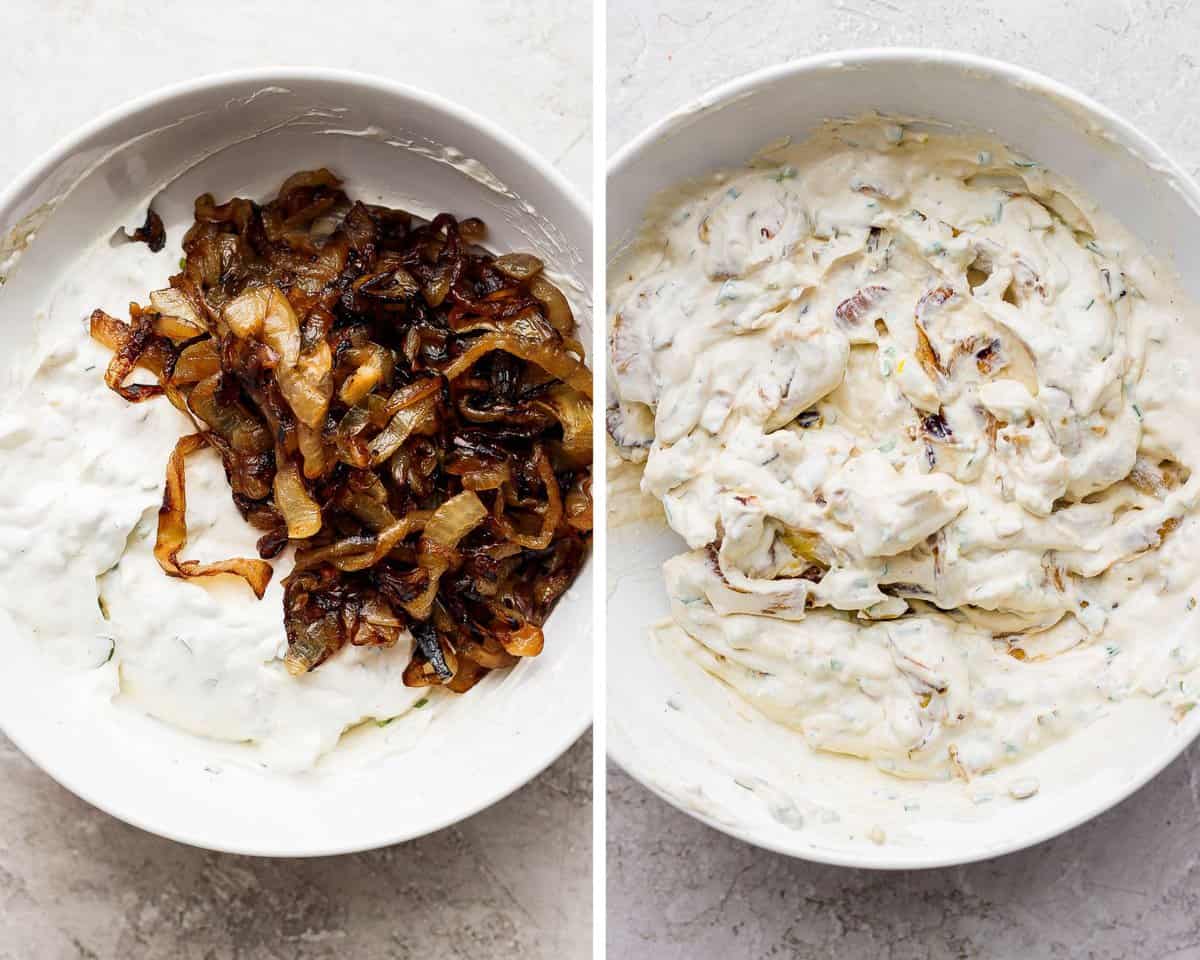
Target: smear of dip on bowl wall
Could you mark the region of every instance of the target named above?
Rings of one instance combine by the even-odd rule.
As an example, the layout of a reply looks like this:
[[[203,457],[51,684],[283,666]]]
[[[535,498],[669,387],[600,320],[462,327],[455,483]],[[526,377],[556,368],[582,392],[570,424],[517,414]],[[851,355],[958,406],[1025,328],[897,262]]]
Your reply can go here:
[[[314,854],[364,848],[419,835],[467,815],[522,784],[558,755],[588,722],[590,602],[587,569],[547,625],[546,659],[483,679],[467,704],[403,687],[401,657],[388,650],[346,649],[300,681],[258,663],[274,660],[282,615],[277,596],[258,602],[242,583],[213,581],[204,586],[164,577],[149,553],[165,458],[181,425],[173,408],[153,401],[129,407],[105,389],[93,392],[108,352],[88,341],[84,319],[97,304],[119,313],[178,269],[179,245],[197,195],[268,197],[290,164],[335,167],[357,196],[429,216],[443,209],[487,221],[489,247],[535,251],[570,299],[585,334],[590,324],[587,273],[590,229],[581,204],[555,173],[488,123],[425,95],[370,79],[317,71],[273,71],[206,80],[150,97],[101,121],[36,166],[0,202],[0,223],[6,224],[2,294],[8,352],[4,438],[11,476],[4,507],[6,603],[4,729],[31,757],[77,793],[137,825],[199,845],[267,854]],[[188,468],[189,548],[205,556],[253,556],[256,533],[236,515],[218,459],[198,454]],[[168,244],[160,253],[118,239],[119,227],[139,225],[150,201],[166,225]]]
[[[1126,144],[1097,138],[1102,118],[1079,128],[1088,107],[1032,90],[1039,82],[996,67],[901,52],[820,60],[742,83],[641,141],[615,162],[610,182],[610,237],[625,242],[610,270],[611,435],[623,449],[613,472],[619,494],[631,492],[628,462],[645,461],[640,490],[662,501],[662,519],[687,545],[648,522],[621,523],[622,496],[612,492],[615,611],[645,608],[652,582],[670,598],[669,617],[652,628],[634,678],[631,653],[616,652],[610,690],[614,755],[680,806],[759,843],[814,858],[881,866],[919,865],[984,856],[1051,834],[1113,801],[1171,757],[1191,732],[1200,641],[1193,623],[1200,557],[1194,547],[1196,378],[1193,363],[1200,313],[1160,258],[1180,253],[1157,196],[1129,213],[1137,239],[1062,173],[1100,190],[1153,149],[1129,133]],[[705,154],[714,168],[735,159],[700,144],[745,141],[769,145],[749,163],[682,183]],[[1183,197],[1192,187],[1139,169],[1147,193],[1174,194],[1172,218],[1194,218]],[[935,91],[948,78],[990,91],[947,104]],[[857,116],[877,108],[893,117],[820,124],[826,116]],[[633,635],[631,617],[615,615],[609,637]],[[960,104],[987,102],[988,114],[965,115]],[[653,710],[632,705],[657,684]],[[996,135],[958,136],[943,122]],[[1031,103],[1052,117],[1030,128]],[[642,206],[614,213],[634,195]],[[643,558],[631,575],[630,549]]]

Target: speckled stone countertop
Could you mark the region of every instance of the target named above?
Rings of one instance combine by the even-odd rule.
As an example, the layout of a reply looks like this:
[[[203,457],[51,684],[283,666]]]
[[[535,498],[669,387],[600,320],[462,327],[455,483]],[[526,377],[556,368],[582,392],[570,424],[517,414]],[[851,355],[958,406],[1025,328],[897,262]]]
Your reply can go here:
[[[614,767],[608,785],[608,936],[610,956],[639,960],[705,960],[709,958],[881,958],[907,960],[966,958],[1200,959],[1200,749],[1197,745],[1133,798],[1088,825],[1023,853],[963,868],[892,874],[818,866],[761,851],[715,832],[658,800]],[[1200,172],[1200,131],[1195,90],[1200,89],[1200,6],[1147,0],[1016,0],[970,3],[947,0],[804,0],[730,0],[720,5],[673,0],[609,0],[608,147],[613,151],[652,121],[718,83],[771,63],[840,48],[895,45],[940,46],[1002,58],[1039,70],[1097,98],[1134,122],[1194,173]]]
[[[213,854],[182,846],[126,826],[80,801],[33,767],[12,745],[0,738],[0,960],[406,960],[420,958],[579,960],[591,954],[591,748],[588,736],[528,787],[468,821],[413,843],[359,855],[302,861],[280,861]],[[423,4],[357,0],[343,18],[325,17],[316,30],[311,11],[338,13],[340,7],[279,0],[155,3],[148,0],[5,0],[0,9],[6,56],[0,61],[1,184],[64,136],[101,112],[151,88],[221,70],[275,64],[313,64],[371,72],[432,89],[479,111],[538,150],[586,192],[591,177],[590,3],[585,0],[446,0]],[[453,70],[442,61],[450,50]]]

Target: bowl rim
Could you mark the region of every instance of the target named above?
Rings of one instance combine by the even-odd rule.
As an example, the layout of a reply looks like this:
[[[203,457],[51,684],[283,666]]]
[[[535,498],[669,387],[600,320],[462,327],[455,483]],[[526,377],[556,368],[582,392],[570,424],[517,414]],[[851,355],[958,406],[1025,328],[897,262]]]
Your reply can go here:
[[[1171,178],[1178,189],[1200,210],[1200,185],[1160,146],[1108,107],[1065,84],[1036,71],[998,59],[938,48],[898,46],[847,48],[792,60],[747,73],[715,86],[645,128],[611,155],[606,168],[606,182],[620,174],[640,153],[670,133],[680,119],[725,106],[775,81],[833,67],[890,64],[938,64],[981,73],[997,81],[1021,86],[1038,97],[1059,99],[1074,105],[1105,128],[1112,131],[1143,160],[1153,162],[1157,175]],[[772,852],[817,863],[861,869],[890,870],[929,869],[973,864],[1020,851],[1065,834],[1124,802],[1176,760],[1200,735],[1200,724],[1194,724],[1190,733],[1179,738],[1156,759],[1114,790],[1100,795],[1094,802],[1049,826],[992,848],[931,855],[896,854],[885,847],[863,847],[860,854],[810,847],[790,846],[688,808],[676,797],[659,787],[651,776],[638,770],[636,758],[610,746],[608,756],[635,781],[678,810],[734,838]],[[606,238],[606,262],[613,249],[612,241]]]
[[[162,86],[122,102],[79,127],[34,158],[0,193],[0,227],[13,217],[22,198],[36,188],[50,172],[104,131],[142,112],[180,98],[233,85],[255,84],[285,86],[290,83],[318,83],[333,87],[352,87],[422,104],[475,131],[508,152],[564,198],[568,207],[592,230],[591,210],[581,191],[565,175],[519,138],[467,107],[426,89],[369,73],[334,68],[280,65],[221,71]],[[146,832],[193,847],[228,854],[298,859],[358,853],[402,843],[448,828],[501,801],[532,781],[563,755],[591,727],[594,704],[587,703],[574,723],[562,727],[549,752],[507,767],[508,775],[496,788],[447,813],[430,819],[418,829],[383,830],[376,839],[352,844],[313,844],[293,849],[226,844],[205,839],[201,834],[165,829],[120,809],[121,805],[76,782],[74,777],[34,752],[0,720],[0,730],[39,769],[58,784],[102,812]],[[593,578],[599,566],[594,547],[592,552]]]

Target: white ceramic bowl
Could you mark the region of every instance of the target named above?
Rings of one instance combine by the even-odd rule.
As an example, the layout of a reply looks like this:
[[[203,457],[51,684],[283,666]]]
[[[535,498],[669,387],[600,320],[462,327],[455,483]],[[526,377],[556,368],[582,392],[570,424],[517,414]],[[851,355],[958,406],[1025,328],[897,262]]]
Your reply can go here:
[[[697,705],[696,690],[718,685],[695,668],[676,670],[651,653],[645,626],[669,613],[659,570],[662,561],[682,549],[682,541],[665,529],[642,524],[609,531],[608,682],[609,750],[620,766],[671,803],[719,829],[769,849],[817,861],[874,868],[926,867],[966,862],[1008,852],[1056,835],[1104,811],[1148,781],[1182,751],[1200,728],[1200,710],[1176,724],[1145,701],[1121,702],[1105,719],[1019,767],[1020,775],[1036,776],[1042,786],[1035,798],[1009,801],[1002,785],[1018,772],[1007,772],[990,803],[969,799],[960,784],[915,784],[887,777],[858,761],[821,756],[794,763],[803,741],[765,723],[755,727],[754,749],[725,750],[732,728],[746,725],[749,709],[721,687],[708,707]],[[1200,299],[1200,190],[1155,144],[1102,106],[1049,79],[1010,65],[942,51],[883,49],[840,52],[767,69],[721,87],[666,118],[619,151],[609,165],[607,215],[609,256],[635,233],[647,203],[656,192],[687,178],[743,163],[757,150],[781,137],[801,138],[824,119],[874,111],[947,123],[962,129],[988,132],[1076,182],[1180,274],[1191,297]],[[787,770],[791,790],[768,789]]]
[[[150,94],[100,118],[41,158],[0,196],[1,348],[7,357],[31,342],[36,313],[45,307],[65,270],[98,238],[140,221],[152,196],[176,248],[196,194],[265,196],[293,170],[326,165],[345,178],[349,193],[430,215],[443,210],[485,219],[495,249],[534,249],[567,284],[587,343],[590,338],[591,227],[586,206],[564,179],[533,152],[485,120],[424,91],[365,76],[316,69],[269,69],[207,78]],[[371,763],[335,762],[322,772],[287,776],[236,763],[212,764],[216,745],[107,704],[100,710],[78,692],[78,680],[40,658],[29,637],[10,633],[0,638],[0,727],[27,755],[67,788],[117,817],[161,835],[208,848],[252,854],[298,856],[349,852],[403,841],[449,825],[500,799],[538,774],[583,733],[590,719],[592,647],[590,562],[547,625],[546,652],[504,674],[496,674],[435,717],[411,749]]]

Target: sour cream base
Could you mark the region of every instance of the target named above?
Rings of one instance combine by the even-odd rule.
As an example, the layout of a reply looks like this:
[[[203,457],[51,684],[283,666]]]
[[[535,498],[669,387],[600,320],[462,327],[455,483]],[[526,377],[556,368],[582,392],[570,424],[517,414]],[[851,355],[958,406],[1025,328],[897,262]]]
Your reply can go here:
[[[178,437],[195,429],[189,420],[162,398],[130,405],[102,384],[109,353],[89,339],[84,320],[96,305],[119,315],[130,300],[141,300],[173,270],[170,248],[155,256],[141,244],[112,247],[104,240],[72,271],[38,323],[40,336],[31,356],[16,362],[10,402],[0,418],[0,606],[18,630],[66,670],[97,675],[92,691],[196,735],[242,745],[234,757],[286,771],[309,770],[336,746],[346,731],[369,720],[384,724],[421,706],[411,717],[422,725],[441,698],[439,692],[406,687],[401,675],[412,650],[407,634],[391,649],[346,648],[311,674],[293,679],[283,667],[282,579],[292,566],[289,552],[274,561],[275,576],[260,602],[243,582],[227,576],[187,581],[167,578],[151,555],[167,459]],[[183,556],[205,559],[255,555],[256,532],[244,522],[233,505],[218,456],[206,450],[187,458],[188,540]],[[379,733],[395,740],[399,724]]]
[[[766,151],[753,165],[675,190],[658,201],[637,241],[610,273],[610,359],[620,404],[609,413],[610,431],[627,458],[646,461],[641,489],[661,500],[668,523],[691,548],[665,565],[673,618],[655,633],[817,750],[863,758],[892,774],[921,779],[967,778],[1018,761],[1091,724],[1113,701],[1149,696],[1180,716],[1196,701],[1190,673],[1200,662],[1193,612],[1199,588],[1195,536],[1198,312],[1163,268],[1073,186],[997,143],[870,120],[829,126],[804,144]]]

